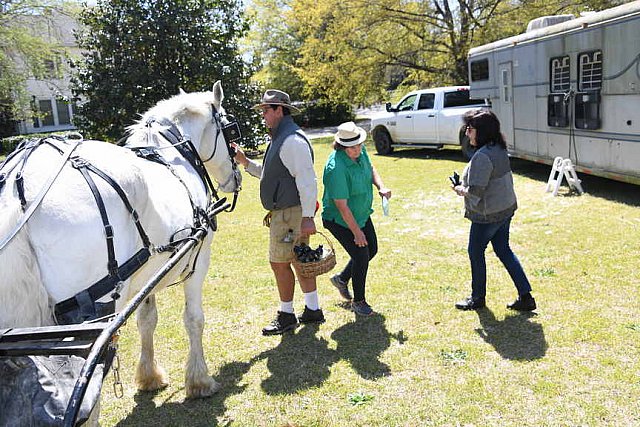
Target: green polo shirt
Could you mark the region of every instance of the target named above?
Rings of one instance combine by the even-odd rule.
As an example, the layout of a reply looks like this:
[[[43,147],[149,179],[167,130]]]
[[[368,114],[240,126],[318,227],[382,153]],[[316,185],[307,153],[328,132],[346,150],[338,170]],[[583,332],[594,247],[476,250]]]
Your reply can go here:
[[[372,166],[364,144],[361,153],[356,162],[349,158],[344,150],[333,151],[330,155],[324,168],[323,179],[324,189],[322,218],[339,224],[348,228],[348,226],[342,217],[334,202],[335,199],[347,199],[347,204],[360,228],[364,227],[365,223],[372,213],[373,188]]]

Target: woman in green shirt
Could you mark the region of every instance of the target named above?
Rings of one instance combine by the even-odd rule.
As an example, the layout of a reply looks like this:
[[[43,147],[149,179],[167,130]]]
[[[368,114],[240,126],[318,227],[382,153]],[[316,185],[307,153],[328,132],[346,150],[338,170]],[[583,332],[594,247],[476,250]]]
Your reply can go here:
[[[337,288],[344,299],[352,300],[347,284],[352,280],[354,294],[352,308],[356,314],[368,316],[374,312],[365,299],[365,287],[369,261],[376,255],[378,247],[375,229],[370,217],[372,212],[373,194],[372,184],[376,186],[381,197],[391,198],[391,191],[385,187],[379,175],[371,163],[363,143],[366,138],[366,131],[351,121],[340,125],[334,139],[334,150],[330,155],[325,166],[323,176],[324,191],[323,198],[323,224],[339,242],[350,256],[350,260],[342,271],[331,278],[332,284]]]

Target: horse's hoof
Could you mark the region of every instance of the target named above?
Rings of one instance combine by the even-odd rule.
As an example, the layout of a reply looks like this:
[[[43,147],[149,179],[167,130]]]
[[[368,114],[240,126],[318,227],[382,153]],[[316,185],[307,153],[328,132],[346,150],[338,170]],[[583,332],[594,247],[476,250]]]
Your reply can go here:
[[[186,397],[189,399],[203,398],[211,396],[221,389],[221,385],[212,378],[207,376],[206,380],[186,385]]]
[[[136,378],[136,383],[139,391],[154,391],[163,389],[167,387],[169,383],[167,379],[166,374],[162,368],[154,364],[150,372],[146,371],[139,366]]]

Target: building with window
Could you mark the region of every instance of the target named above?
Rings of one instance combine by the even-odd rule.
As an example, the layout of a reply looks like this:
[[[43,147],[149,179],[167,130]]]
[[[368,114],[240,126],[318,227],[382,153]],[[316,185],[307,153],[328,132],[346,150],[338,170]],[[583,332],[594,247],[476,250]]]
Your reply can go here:
[[[76,129],[73,123],[74,107],[71,100],[69,60],[75,57],[80,57],[80,52],[74,36],[74,31],[78,29],[79,23],[70,15],[54,10],[47,16],[34,15],[16,25],[26,26],[32,33],[41,37],[54,47],[54,57],[44,63],[46,70],[43,76],[34,76],[31,72],[26,81],[26,90],[30,99],[31,119],[18,122],[16,130],[18,134],[23,134],[69,130]]]

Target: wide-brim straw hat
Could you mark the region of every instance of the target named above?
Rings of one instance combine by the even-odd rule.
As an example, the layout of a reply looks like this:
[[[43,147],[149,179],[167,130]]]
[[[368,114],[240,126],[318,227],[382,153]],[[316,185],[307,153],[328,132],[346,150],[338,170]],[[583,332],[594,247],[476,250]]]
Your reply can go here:
[[[345,147],[351,147],[357,145],[361,143],[365,140],[367,136],[367,132],[363,128],[359,127],[353,122],[347,122],[340,124],[334,138],[335,142]]]
[[[289,94],[279,90],[269,89],[265,91],[260,103],[253,106],[252,108],[257,109],[269,105],[280,105],[289,108],[293,112],[299,113],[301,110],[291,104],[290,98]]]

